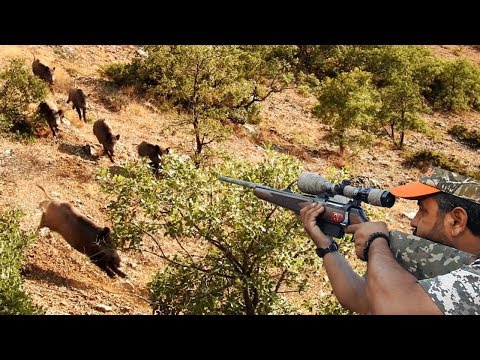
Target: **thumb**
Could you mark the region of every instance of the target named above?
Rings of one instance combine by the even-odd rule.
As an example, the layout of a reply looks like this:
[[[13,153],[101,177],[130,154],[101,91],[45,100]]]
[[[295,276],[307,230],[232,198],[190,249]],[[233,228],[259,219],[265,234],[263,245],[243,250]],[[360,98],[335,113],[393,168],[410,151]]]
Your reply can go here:
[[[355,232],[358,228],[360,224],[353,224],[351,225],[350,225],[345,228],[345,232],[348,233],[355,233]]]

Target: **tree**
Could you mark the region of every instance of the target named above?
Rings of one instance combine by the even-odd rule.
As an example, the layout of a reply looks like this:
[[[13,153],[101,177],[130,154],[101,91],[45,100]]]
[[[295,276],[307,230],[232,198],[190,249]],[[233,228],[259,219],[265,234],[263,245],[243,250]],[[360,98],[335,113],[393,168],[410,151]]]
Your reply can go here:
[[[466,110],[472,107],[478,107],[480,94],[480,69],[477,65],[472,63],[465,59],[458,59],[454,61],[445,61],[441,72],[436,79],[437,83],[437,94],[436,103],[448,111],[453,111]]]
[[[117,82],[123,84],[133,83],[142,88],[148,95],[160,100],[169,102],[186,115],[187,122],[192,125],[192,130],[195,140],[194,162],[199,167],[203,151],[211,142],[223,140],[228,134],[221,121],[227,119],[237,123],[243,123],[258,116],[259,109],[257,104],[265,100],[273,93],[281,91],[294,80],[292,70],[295,47],[280,46],[177,46],[145,46],[148,57],[138,57],[128,66],[114,66],[105,70],[106,74]]]
[[[378,117],[378,125],[392,140],[395,146],[402,148],[404,143],[405,131],[410,130],[423,131],[426,126],[420,114],[426,110],[422,94],[427,93],[430,85],[438,71],[438,63],[424,46],[380,46],[372,49],[366,58],[365,69],[373,74],[374,82],[381,93],[382,107]]]
[[[314,108],[312,112],[322,123],[330,125],[333,129],[330,139],[335,144],[339,145],[342,156],[347,144],[357,141],[358,137],[349,133],[349,129],[359,127],[364,131],[368,132],[372,126],[375,116],[379,111],[381,106],[380,95],[371,82],[373,74],[357,69],[350,72],[341,73],[336,79],[326,78],[319,87],[317,97],[318,103]]]
[[[422,98],[420,92],[420,87],[412,81],[411,77],[406,75],[390,78],[390,84],[381,90],[381,96],[383,105],[379,116],[379,120],[382,125],[388,125],[389,131],[384,128],[387,134],[392,140],[394,144],[400,148],[403,148],[405,133],[406,130],[423,130],[425,125],[421,116],[422,106]],[[398,141],[396,139],[396,131],[400,133]]]

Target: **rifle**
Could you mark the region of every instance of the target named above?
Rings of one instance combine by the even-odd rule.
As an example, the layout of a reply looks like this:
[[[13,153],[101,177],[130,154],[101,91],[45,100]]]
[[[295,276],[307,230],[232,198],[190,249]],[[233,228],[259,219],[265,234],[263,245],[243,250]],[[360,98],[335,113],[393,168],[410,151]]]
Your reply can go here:
[[[316,220],[318,225],[324,234],[339,238],[345,237],[344,228],[349,225],[369,221],[361,205],[362,201],[370,204],[390,208],[395,204],[395,198],[390,192],[378,189],[352,187],[349,180],[344,180],[339,184],[333,184],[319,174],[305,173],[298,178],[297,186],[304,194],[294,193],[291,189],[292,183],[284,190],[275,189],[259,184],[223,176],[218,176],[219,180],[239,185],[253,189],[254,195],[261,199],[292,211],[298,214],[302,208],[313,202],[323,203],[325,210]],[[475,261],[478,256],[454,248],[412,235],[398,231],[392,230],[390,234],[390,248],[394,257],[403,268],[420,280],[445,274]]]
[[[298,188],[306,194],[294,193],[291,189],[291,184],[284,190],[278,190],[263,185],[219,175],[219,180],[255,189],[252,193],[259,198],[292,211],[298,214],[302,208],[314,202],[322,203],[326,209],[317,219],[317,224],[324,234],[338,238],[343,238],[345,234],[344,229],[349,225],[369,221],[361,205],[362,201],[374,205],[386,207],[391,207],[395,202],[395,198],[389,191],[369,188],[361,188],[350,186],[350,180],[344,180],[339,184],[333,184],[320,175],[309,173],[303,173],[297,181]]]

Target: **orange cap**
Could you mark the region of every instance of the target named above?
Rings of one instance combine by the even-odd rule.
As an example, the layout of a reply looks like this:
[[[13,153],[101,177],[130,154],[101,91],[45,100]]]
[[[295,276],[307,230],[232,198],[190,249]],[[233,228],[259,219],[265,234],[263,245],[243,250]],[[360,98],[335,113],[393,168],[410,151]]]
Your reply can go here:
[[[443,191],[433,186],[426,185],[420,182],[413,182],[401,186],[395,187],[389,190],[395,197],[399,197],[407,199],[414,199],[433,194]]]

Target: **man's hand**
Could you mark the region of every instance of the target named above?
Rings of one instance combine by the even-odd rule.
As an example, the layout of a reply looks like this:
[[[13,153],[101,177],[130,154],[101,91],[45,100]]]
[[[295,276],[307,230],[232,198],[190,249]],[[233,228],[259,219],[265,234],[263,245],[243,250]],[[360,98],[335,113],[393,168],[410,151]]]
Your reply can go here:
[[[333,241],[331,237],[326,235],[321,231],[316,222],[316,218],[321,214],[322,214],[325,208],[322,204],[317,203],[313,203],[305,207],[300,210],[300,215],[302,219],[304,228],[313,241],[317,247],[324,248],[328,247]]]
[[[349,225],[345,230],[346,233],[354,233],[355,248],[356,254],[360,259],[363,259],[363,252],[366,242],[371,234],[375,232],[382,232],[388,235],[389,231],[387,225],[383,222],[362,222],[364,223]]]

